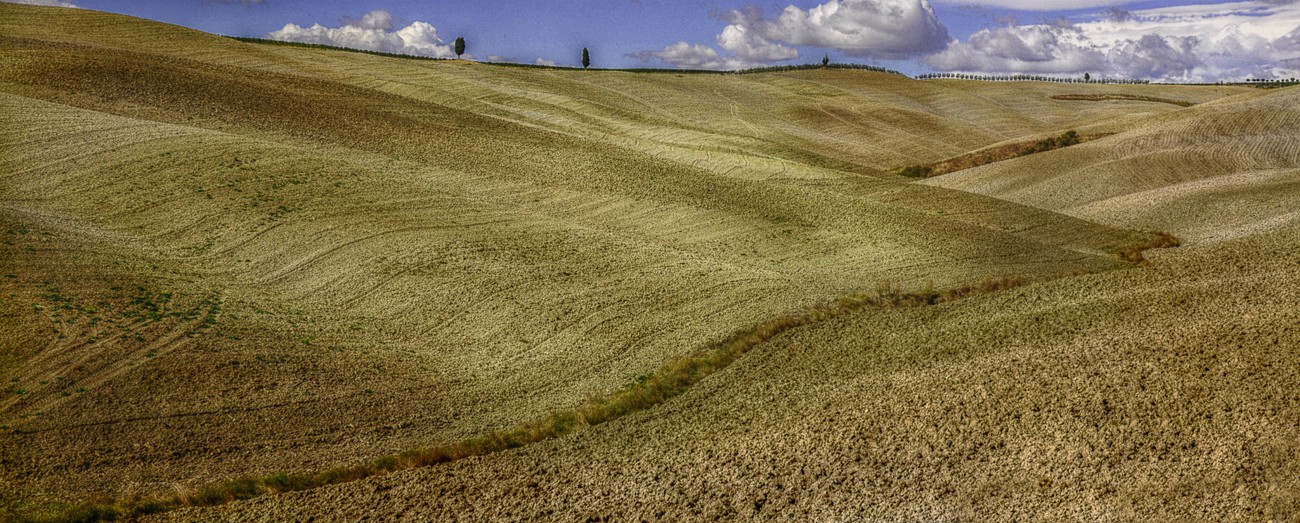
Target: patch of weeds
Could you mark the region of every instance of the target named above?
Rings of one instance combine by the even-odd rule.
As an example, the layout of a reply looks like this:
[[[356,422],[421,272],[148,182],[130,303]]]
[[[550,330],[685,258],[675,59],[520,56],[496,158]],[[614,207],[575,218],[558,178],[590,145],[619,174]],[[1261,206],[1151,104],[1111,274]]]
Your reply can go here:
[[[274,210],[269,214],[270,218],[278,218],[282,217],[287,214],[296,210],[296,209],[288,207],[284,205],[280,205]]]
[[[933,168],[927,165],[913,165],[903,168],[899,173],[900,175],[912,178],[925,178],[931,176],[933,172]]]
[[[1080,143],[1080,139],[1076,131],[1070,130],[1059,136],[1047,138],[1034,143],[1032,146],[1024,148],[1019,152],[1018,156],[1024,156],[1066,147]]]
[[[1118,254],[1120,258],[1131,263],[1144,266],[1149,264],[1149,261],[1144,258],[1144,251],[1151,249],[1177,247],[1181,245],[1181,241],[1176,237],[1166,232],[1153,231],[1148,233],[1148,238],[1142,242],[1127,246],[1119,250]]]

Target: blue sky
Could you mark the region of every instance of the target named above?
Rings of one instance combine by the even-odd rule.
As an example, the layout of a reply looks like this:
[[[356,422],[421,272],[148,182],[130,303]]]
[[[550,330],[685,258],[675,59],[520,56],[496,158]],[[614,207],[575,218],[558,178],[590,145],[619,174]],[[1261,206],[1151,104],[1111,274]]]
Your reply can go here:
[[[786,2],[731,0],[579,0],[559,1],[485,0],[456,2],[425,0],[19,0],[26,3],[59,4],[122,13],[227,35],[264,37],[433,56],[450,56],[450,41],[464,35],[471,59],[576,65],[582,47],[590,47],[595,67],[678,67],[724,69],[815,62],[827,53],[833,61],[876,64],[913,74],[933,71],[1080,75],[1195,81],[1236,80],[1246,77],[1300,77],[1300,0],[795,0]]]

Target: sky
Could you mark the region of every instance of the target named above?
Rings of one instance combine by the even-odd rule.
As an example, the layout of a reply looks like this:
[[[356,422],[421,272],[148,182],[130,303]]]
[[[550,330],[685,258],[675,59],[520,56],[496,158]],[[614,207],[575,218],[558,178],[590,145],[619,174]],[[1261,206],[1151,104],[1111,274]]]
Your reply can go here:
[[[185,26],[216,34],[267,38],[436,57],[454,57],[452,41],[465,37],[467,59],[578,66],[582,48],[589,47],[593,67],[631,67],[732,69],[820,62],[824,55],[835,63],[860,63],[890,68],[912,75],[935,72],[1077,76],[1181,82],[1207,82],[1300,77],[1300,0],[605,0],[87,0],[9,0],[115,12]]]

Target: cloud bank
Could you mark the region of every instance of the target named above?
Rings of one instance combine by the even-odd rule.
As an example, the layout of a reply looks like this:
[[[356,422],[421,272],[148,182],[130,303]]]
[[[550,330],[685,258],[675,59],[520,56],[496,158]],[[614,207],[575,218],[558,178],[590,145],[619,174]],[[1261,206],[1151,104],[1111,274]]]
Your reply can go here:
[[[1112,9],[1095,15],[1083,23],[1047,23],[1032,25],[1014,25],[978,31],[965,42],[954,41],[944,50],[921,60],[937,70],[997,74],[1026,73],[1035,74],[1080,74],[1089,72],[1096,76],[1158,80],[1207,82],[1253,78],[1283,78],[1300,76],[1300,2],[1284,0],[1257,0],[1217,4],[1180,6],[1131,11]]]
[[[1206,82],[1252,78],[1300,78],[1300,0],[1243,0],[1131,10],[1119,8],[1132,0],[933,0],[937,2],[975,6],[962,9],[984,11],[1002,25],[977,31],[963,40],[954,40],[927,0],[826,0],[807,9],[789,5],[778,12],[752,7],[713,13],[723,26],[712,42],[678,41],[660,48],[628,53],[644,63],[694,69],[741,69],[786,63],[801,57],[801,49],[834,50],[843,55],[868,60],[912,59],[934,70],[980,74],[1026,74],[1137,79]],[[455,57],[452,46],[442,40],[433,25],[419,20],[398,28],[389,12],[376,9],[357,19],[344,19],[338,27],[288,25],[265,36],[273,39],[442,58]],[[995,17],[989,6],[1034,9],[1097,7],[1090,13],[1023,26],[1013,18]],[[24,3],[72,5],[63,0],[19,0]],[[211,0],[238,3],[259,0]],[[540,58],[533,63],[547,64],[551,61]]]
[[[927,0],[831,0],[808,9],[788,6],[773,18],[767,18],[759,8],[732,10],[716,16],[728,23],[714,41],[717,47],[680,41],[658,50],[639,51],[628,55],[648,62],[656,60],[681,68],[734,69],[768,65],[799,58],[798,45],[836,49],[851,56],[892,59],[911,58],[943,49],[950,39],[947,29],[938,19]]]
[[[961,6],[972,6],[1029,11],[1054,11],[1088,9],[1103,7],[1110,7],[1140,2],[1144,0],[934,0],[938,3]]]
[[[59,0],[0,0],[9,3],[29,5],[50,6],[59,7],[75,8],[79,7],[70,2]]]
[[[345,19],[340,27],[326,27],[319,24],[303,27],[291,23],[276,31],[266,34],[267,38],[284,41],[327,45],[383,52],[442,58],[451,58],[456,56],[451,44],[446,44],[440,39],[434,26],[424,21],[415,21],[404,27],[394,30],[393,18],[389,12],[384,10],[376,10],[365,14],[359,19]]]

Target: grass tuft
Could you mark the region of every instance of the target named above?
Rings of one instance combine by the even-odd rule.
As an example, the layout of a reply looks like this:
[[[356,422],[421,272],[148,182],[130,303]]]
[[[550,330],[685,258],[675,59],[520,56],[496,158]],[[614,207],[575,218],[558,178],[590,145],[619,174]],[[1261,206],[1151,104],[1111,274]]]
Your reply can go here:
[[[903,176],[913,178],[927,178],[933,175],[933,167],[926,165],[914,165],[903,168],[899,173]]]
[[[1150,231],[1147,240],[1121,249],[1118,253],[1121,259],[1141,266],[1145,266],[1149,265],[1149,261],[1144,257],[1144,251],[1150,249],[1180,247],[1181,241],[1176,237],[1166,232],[1154,231]]]

